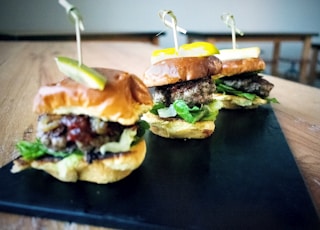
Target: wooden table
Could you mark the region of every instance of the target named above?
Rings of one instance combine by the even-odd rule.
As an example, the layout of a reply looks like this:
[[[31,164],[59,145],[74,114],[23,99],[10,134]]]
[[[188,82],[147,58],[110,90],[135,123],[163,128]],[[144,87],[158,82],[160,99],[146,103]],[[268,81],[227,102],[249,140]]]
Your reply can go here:
[[[300,63],[300,71],[299,82],[307,84],[313,84],[309,78],[308,73],[308,65],[310,57],[311,45],[311,40],[313,36],[317,36],[317,33],[245,33],[244,36],[237,36],[237,42],[273,42],[272,62],[271,74],[278,77],[278,67],[280,58],[280,47],[281,43],[286,42],[293,42],[297,41],[303,43],[303,48],[299,58],[297,54],[298,60]],[[187,35],[188,39],[188,43],[197,40],[206,40],[214,43],[218,42],[222,42],[231,41],[231,37],[230,33],[214,33],[196,32],[188,31]]]
[[[39,86],[62,79],[62,76],[58,70],[53,59],[55,56],[62,55],[76,58],[76,46],[74,42],[63,42],[0,42],[0,103],[1,107],[0,114],[0,123],[1,127],[0,138],[0,167],[17,157],[13,152],[15,143],[23,138],[30,138],[30,132],[35,129],[36,115],[31,112],[33,98]],[[308,188],[320,217],[320,112],[320,90],[312,87],[270,76],[265,77],[275,84],[271,97],[275,97],[282,103],[273,105],[273,108]],[[150,63],[150,53],[158,47],[149,43],[135,42],[104,42],[84,41],[83,46],[84,63],[90,66],[101,66],[125,70],[141,76]],[[36,229],[40,228],[57,229],[104,229],[102,228],[35,217],[29,217],[6,213],[0,213],[0,226],[8,226],[8,229]]]

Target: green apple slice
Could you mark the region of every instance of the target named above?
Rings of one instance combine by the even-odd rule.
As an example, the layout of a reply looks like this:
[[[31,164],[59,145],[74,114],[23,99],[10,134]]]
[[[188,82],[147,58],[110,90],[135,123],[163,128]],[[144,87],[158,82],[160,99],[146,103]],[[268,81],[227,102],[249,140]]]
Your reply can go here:
[[[83,64],[79,65],[78,61],[67,57],[56,57],[55,60],[60,71],[67,76],[80,83],[90,88],[101,90],[103,90],[107,82],[107,80],[103,75],[91,68]]]

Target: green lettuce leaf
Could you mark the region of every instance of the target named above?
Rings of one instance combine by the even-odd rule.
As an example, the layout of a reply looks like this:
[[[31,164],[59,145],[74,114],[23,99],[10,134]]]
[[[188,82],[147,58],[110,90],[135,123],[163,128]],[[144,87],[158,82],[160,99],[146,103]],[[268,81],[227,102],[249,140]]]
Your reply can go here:
[[[143,137],[145,133],[150,127],[150,126],[147,122],[143,120],[139,120],[137,123],[138,126],[137,135],[136,137],[138,138]]]
[[[71,153],[67,153],[62,151],[54,151],[47,148],[41,143],[39,139],[35,139],[37,140],[35,142],[21,141],[16,144],[16,147],[20,153],[23,158],[27,160],[33,160],[38,158],[47,154],[55,157],[59,157],[63,158],[70,155],[71,154],[84,154],[79,150],[75,150],[75,151]]]
[[[219,113],[219,110],[223,107],[223,103],[221,101],[215,100],[209,104],[204,106],[204,110],[205,108],[207,111],[206,115],[202,118],[202,120],[209,121],[215,121]]]
[[[204,110],[203,110],[196,106],[194,106],[191,108],[182,100],[176,100],[173,104],[173,106],[179,116],[180,117],[189,123],[195,123],[195,122],[200,120],[205,114],[208,111]]]
[[[161,109],[166,108],[165,104],[163,103],[155,103],[150,111],[152,113],[156,115],[158,115],[158,109]]]
[[[241,97],[243,97],[251,101],[253,101],[257,96],[256,94],[248,93],[237,90],[232,87],[229,86],[222,83],[222,80],[218,79],[216,81],[215,79],[216,88],[217,92],[222,93],[226,93],[234,95]]]
[[[158,110],[165,111],[167,108],[169,111],[169,107],[173,107],[176,112],[172,117],[178,117],[184,120],[189,123],[194,123],[198,121],[206,120],[206,121],[210,120],[214,121],[216,118],[220,109],[222,108],[222,103],[218,101],[214,100],[214,101],[207,105],[203,105],[200,107],[197,106],[189,107],[184,100],[177,100],[175,102],[168,107],[166,107],[163,103],[159,103],[155,104],[153,108],[149,111],[152,113],[161,117]]]
[[[215,80],[216,88],[217,92],[221,93],[234,95],[245,98],[251,101],[253,101],[258,97],[256,94],[243,92],[235,89],[234,88],[224,84],[223,83],[221,79],[217,79]],[[277,99],[275,98],[263,98],[269,103],[279,103]]]
[[[278,103],[279,105],[279,101],[275,98],[267,98],[265,99],[269,102],[267,103]]]
[[[147,123],[147,122],[143,120],[139,120],[137,123],[138,127],[136,136],[135,136],[134,140],[131,145],[131,146],[134,145],[140,141],[143,137],[146,132],[150,127],[149,123]]]

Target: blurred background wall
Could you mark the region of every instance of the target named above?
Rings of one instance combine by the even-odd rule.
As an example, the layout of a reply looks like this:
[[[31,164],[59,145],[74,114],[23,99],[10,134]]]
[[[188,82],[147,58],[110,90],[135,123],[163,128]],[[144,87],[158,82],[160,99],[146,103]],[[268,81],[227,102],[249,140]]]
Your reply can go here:
[[[78,7],[84,19],[85,33],[142,32],[157,32],[166,31],[166,35],[160,38],[160,46],[165,47],[174,47],[172,31],[164,26],[158,15],[158,10],[167,9],[173,10],[178,20],[179,25],[189,31],[206,32],[228,32],[229,30],[219,17],[224,13],[232,13],[235,17],[237,27],[244,32],[313,32],[320,33],[320,0],[225,0],[219,1],[211,0],[115,0],[69,0],[70,3]],[[7,33],[16,35],[23,34],[66,34],[74,33],[74,27],[68,20],[63,8],[58,4],[58,0],[1,0],[0,13],[0,33]],[[301,52],[302,44],[293,42],[281,46],[281,56],[293,57]],[[271,55],[272,45],[264,43],[249,44],[239,43],[239,48],[258,44],[261,48],[263,58],[270,59]],[[231,43],[217,44],[218,48],[231,48]],[[185,36],[179,34],[179,44],[186,42]],[[284,71],[289,68],[287,63],[279,67]],[[320,41],[318,36],[313,41]]]

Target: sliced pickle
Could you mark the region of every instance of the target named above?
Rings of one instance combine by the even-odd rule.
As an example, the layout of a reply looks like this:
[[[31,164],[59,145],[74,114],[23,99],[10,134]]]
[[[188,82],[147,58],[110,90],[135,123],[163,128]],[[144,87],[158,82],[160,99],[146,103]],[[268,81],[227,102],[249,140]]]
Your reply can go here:
[[[83,64],[79,65],[78,61],[67,57],[56,57],[55,60],[60,71],[67,76],[80,83],[90,88],[101,90],[103,90],[104,89],[107,82],[107,79],[101,74],[95,70]]]

